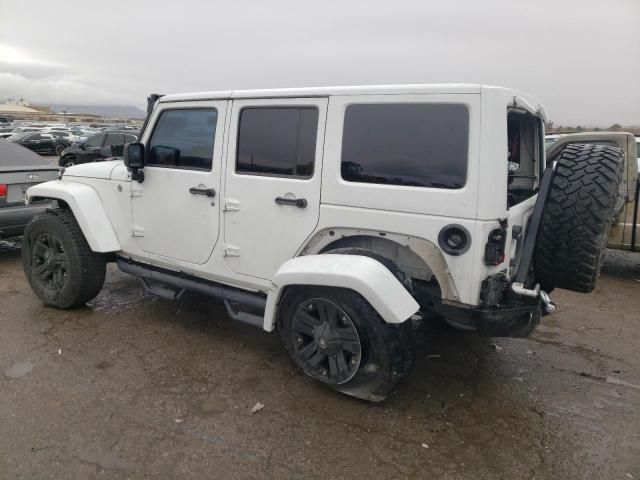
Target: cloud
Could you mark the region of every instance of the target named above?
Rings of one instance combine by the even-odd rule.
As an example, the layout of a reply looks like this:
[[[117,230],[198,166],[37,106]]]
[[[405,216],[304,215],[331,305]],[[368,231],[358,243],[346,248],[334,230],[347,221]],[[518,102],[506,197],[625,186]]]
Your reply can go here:
[[[140,103],[140,99],[132,97],[123,93],[114,92],[104,88],[85,84],[81,82],[59,78],[29,78],[20,74],[0,72],[0,91],[5,98],[0,98],[0,103],[8,98],[24,98],[34,104],[43,103],[104,105],[130,105]]]
[[[308,2],[293,0],[214,2],[186,0],[158,8],[151,0],[127,2],[126,13],[107,2],[94,2],[88,10],[86,0],[65,0],[65,7],[46,0],[30,0],[28,22],[25,18],[25,2],[4,2],[0,20],[0,93],[40,102],[71,101],[77,104],[143,104],[148,93],[304,86],[447,82],[482,83],[516,88],[540,98],[555,123],[591,125],[640,124],[640,62],[631,60],[628,50],[640,44],[640,0],[537,0],[529,3],[510,0],[457,0],[452,2],[367,0]]]
[[[132,96],[107,89],[81,80],[82,72],[62,63],[44,60],[35,57],[25,51],[0,43],[0,93],[5,98],[0,98],[0,102],[10,98],[23,98],[33,103],[101,104],[131,104],[133,100]]]

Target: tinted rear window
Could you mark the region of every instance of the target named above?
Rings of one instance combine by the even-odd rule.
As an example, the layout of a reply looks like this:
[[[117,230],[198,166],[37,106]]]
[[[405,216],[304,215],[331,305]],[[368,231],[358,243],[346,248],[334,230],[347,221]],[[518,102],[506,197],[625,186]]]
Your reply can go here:
[[[14,143],[0,141],[0,167],[19,167],[45,165],[51,165],[47,160],[26,148]]]
[[[251,107],[242,109],[239,123],[236,172],[249,174],[302,177],[307,178],[313,176],[319,111],[314,107]]]
[[[356,104],[346,107],[342,147],[342,176],[346,181],[357,182],[453,189],[461,188],[465,185],[468,159],[469,113],[467,107],[461,104]]]

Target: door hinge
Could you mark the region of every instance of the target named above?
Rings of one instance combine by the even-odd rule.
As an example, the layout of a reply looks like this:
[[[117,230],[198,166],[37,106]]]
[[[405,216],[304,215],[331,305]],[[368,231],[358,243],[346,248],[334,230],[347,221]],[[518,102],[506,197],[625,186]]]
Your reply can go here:
[[[227,257],[239,257],[240,255],[239,247],[234,245],[229,244],[225,244],[224,247],[224,256]]]
[[[130,191],[130,196],[133,197],[142,197],[142,191],[143,190],[139,189],[132,188]]]
[[[240,201],[237,200],[232,198],[225,198],[224,203],[224,211],[239,211],[240,209]]]
[[[132,236],[135,237],[144,237],[144,228],[140,226],[136,225],[132,225]]]

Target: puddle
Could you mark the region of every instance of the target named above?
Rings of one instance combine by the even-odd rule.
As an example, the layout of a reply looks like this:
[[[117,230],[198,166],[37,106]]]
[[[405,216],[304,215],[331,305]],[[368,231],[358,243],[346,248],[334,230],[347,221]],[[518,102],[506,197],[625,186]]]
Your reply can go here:
[[[21,378],[33,371],[34,364],[27,362],[20,362],[13,365],[5,370],[5,375],[10,378],[17,379]]]

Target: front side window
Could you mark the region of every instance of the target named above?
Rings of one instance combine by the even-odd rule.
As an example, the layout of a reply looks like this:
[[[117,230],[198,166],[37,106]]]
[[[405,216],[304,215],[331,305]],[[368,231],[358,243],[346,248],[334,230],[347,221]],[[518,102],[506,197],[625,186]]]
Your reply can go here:
[[[236,166],[236,172],[247,174],[300,177],[305,178],[313,177],[319,112],[316,107],[253,107],[244,109],[240,112]]]
[[[200,170],[211,170],[217,119],[217,109],[177,109],[163,111],[158,119],[148,146],[148,164],[154,166],[180,168]]]
[[[345,114],[342,147],[341,171],[343,180],[357,182],[422,187],[457,189],[465,186],[468,160],[469,110],[462,104],[414,103],[389,103],[385,104],[354,104],[347,107]]]

